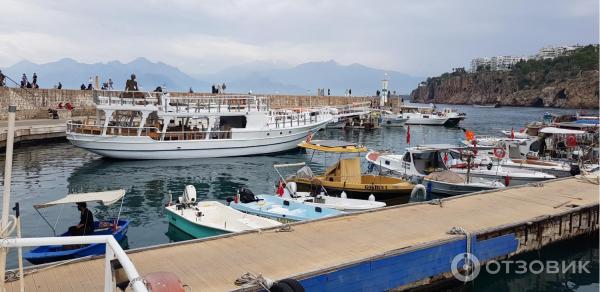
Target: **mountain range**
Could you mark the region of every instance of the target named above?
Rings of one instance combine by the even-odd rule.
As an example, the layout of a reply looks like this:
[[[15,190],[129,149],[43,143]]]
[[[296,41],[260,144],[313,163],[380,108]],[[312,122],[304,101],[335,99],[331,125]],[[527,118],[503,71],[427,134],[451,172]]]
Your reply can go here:
[[[190,88],[200,92],[210,92],[211,84],[225,83],[229,92],[242,92],[296,94],[315,94],[317,88],[331,89],[331,95],[343,95],[346,89],[352,89],[353,95],[371,95],[381,88],[381,79],[387,74],[390,80],[389,87],[401,94],[410,93],[424,78],[405,74],[398,72],[371,68],[360,64],[342,65],[333,60],[321,62],[311,62],[293,66],[284,62],[258,61],[233,66],[211,74],[188,74],[173,66],[160,62],[152,62],[145,58],[138,58],[128,63],[117,61],[89,64],[79,62],[70,58],[65,58],[60,60],[43,64],[38,64],[23,60],[9,67],[0,69],[6,75],[19,82],[24,72],[30,81],[34,72],[38,75],[38,84],[43,88],[51,88],[60,81],[64,88],[78,88],[83,84],[87,85],[89,78],[98,75],[102,83],[112,78],[115,89],[121,89],[131,74],[135,73],[139,84],[143,90],[152,90],[161,84],[170,90],[186,91]]]

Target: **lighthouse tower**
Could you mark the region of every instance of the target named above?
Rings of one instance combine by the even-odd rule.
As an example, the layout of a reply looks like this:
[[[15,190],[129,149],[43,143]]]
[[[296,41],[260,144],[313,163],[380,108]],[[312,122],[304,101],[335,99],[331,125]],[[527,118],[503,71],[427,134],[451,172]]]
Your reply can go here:
[[[388,75],[387,73],[384,74],[384,78],[382,81],[382,88],[380,98],[380,107],[384,107],[388,102],[388,84],[389,80]]]

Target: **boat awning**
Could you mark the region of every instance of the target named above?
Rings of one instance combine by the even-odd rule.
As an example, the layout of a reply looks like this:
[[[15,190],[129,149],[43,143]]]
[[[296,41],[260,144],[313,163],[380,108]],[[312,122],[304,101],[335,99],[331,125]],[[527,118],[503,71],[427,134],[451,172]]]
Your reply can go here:
[[[302,148],[309,149],[326,152],[349,153],[367,152],[369,150],[364,146],[349,142],[336,140],[313,140],[309,142],[304,141],[297,145]]]
[[[584,131],[567,129],[552,127],[546,127],[539,130],[540,133],[551,134],[585,134],[586,132]]]
[[[69,194],[65,197],[48,203],[34,205],[34,208],[39,209],[61,204],[65,204],[81,202],[99,202],[105,205],[109,205],[114,203],[118,201],[125,195],[126,191],[124,189],[115,190],[100,192],[81,193],[75,194]]]

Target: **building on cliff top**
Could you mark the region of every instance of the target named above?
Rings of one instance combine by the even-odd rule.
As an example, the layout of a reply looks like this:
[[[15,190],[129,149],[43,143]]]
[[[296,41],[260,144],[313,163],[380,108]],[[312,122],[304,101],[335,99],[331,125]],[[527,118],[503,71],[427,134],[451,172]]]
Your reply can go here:
[[[540,49],[537,55],[529,56],[506,56],[484,57],[476,58],[471,61],[470,72],[476,72],[478,68],[482,67],[494,71],[510,70],[514,65],[520,61],[526,61],[530,59],[552,59],[569,53],[584,46],[577,44],[576,45],[566,46],[547,46]]]

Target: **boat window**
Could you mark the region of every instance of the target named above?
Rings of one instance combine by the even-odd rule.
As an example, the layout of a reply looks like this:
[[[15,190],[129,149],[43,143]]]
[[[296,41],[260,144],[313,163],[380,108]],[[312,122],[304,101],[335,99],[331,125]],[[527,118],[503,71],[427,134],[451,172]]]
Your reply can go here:
[[[247,123],[246,118],[245,116],[221,116],[219,119],[220,123],[219,121],[220,130],[225,131],[227,131],[232,128],[245,128]]]
[[[390,161],[389,160],[385,160],[385,162],[384,162],[386,165],[390,165]]]
[[[403,161],[408,162],[410,163],[411,161],[410,153],[406,153],[403,157]]]
[[[414,166],[419,173],[424,174],[428,174],[435,171],[446,169],[440,156],[438,152],[428,152],[424,153],[413,153]]]

